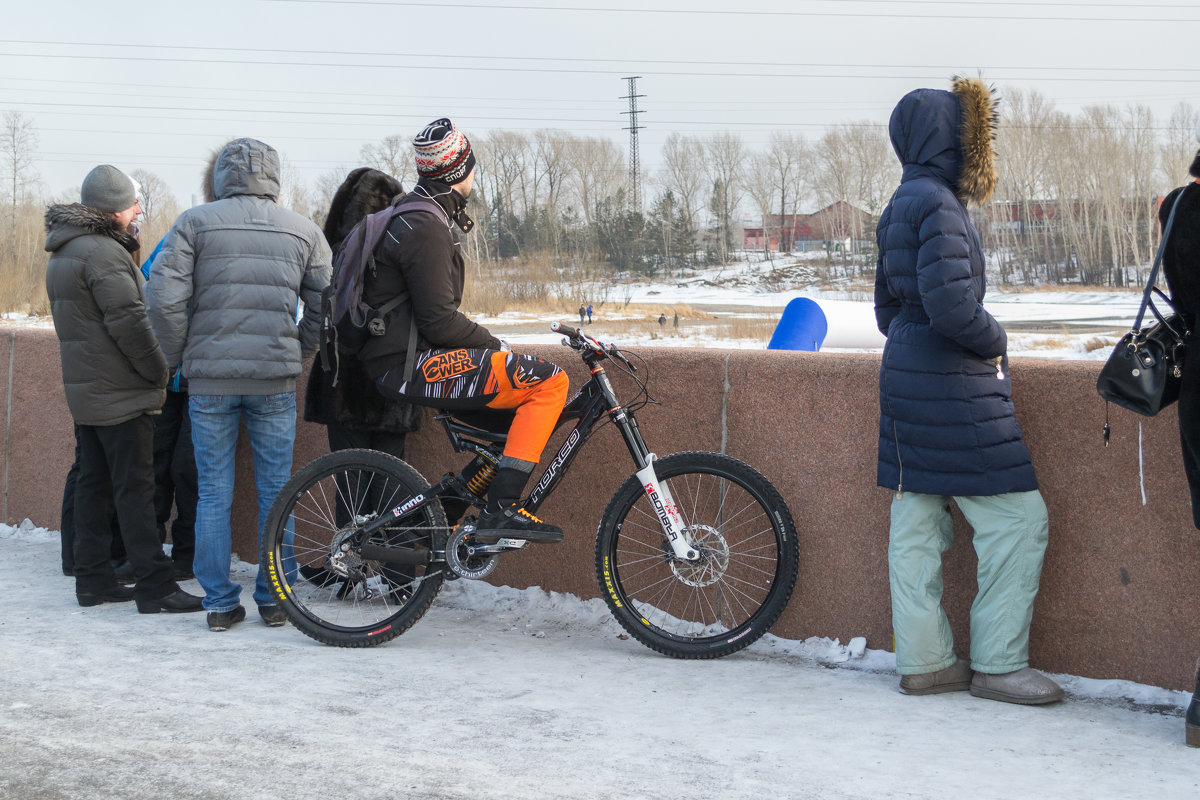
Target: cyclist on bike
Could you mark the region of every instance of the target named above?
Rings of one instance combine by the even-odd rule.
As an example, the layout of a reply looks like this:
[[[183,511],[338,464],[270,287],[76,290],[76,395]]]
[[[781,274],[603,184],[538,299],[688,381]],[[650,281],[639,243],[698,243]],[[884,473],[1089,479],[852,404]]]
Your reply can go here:
[[[499,470],[488,487],[487,502],[477,522],[476,539],[487,542],[504,537],[546,542],[561,541],[563,530],[540,520],[520,507],[522,491],[558,420],[568,392],[568,376],[555,365],[535,357],[509,352],[501,341],[459,312],[464,282],[464,260],[454,223],[465,234],[475,225],[465,211],[475,176],[475,158],[467,137],[446,117],[428,124],[413,140],[419,180],[410,195],[435,201],[444,215],[434,209],[405,212],[395,217],[374,252],[376,269],[365,271],[362,301],[378,309],[407,290],[410,299],[386,315],[386,333],[370,337],[359,357],[379,390],[386,396],[449,411],[500,411],[508,425],[508,436]],[[411,380],[404,379],[413,314],[418,338]]]

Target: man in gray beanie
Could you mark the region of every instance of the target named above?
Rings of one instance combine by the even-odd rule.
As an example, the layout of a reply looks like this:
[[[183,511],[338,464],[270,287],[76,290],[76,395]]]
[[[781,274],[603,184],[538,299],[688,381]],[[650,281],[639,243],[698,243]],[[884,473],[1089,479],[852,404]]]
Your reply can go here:
[[[140,211],[133,179],[111,165],[95,167],[83,180],[80,203],[49,206],[45,216],[47,235],[45,249],[51,253],[45,281],[58,337],[67,402],[79,434],[79,471],[75,488],[75,507],[82,511],[75,518],[74,556],[77,600],[81,606],[135,600],[140,613],[200,611],[201,599],[183,592],[172,578],[172,563],[161,548],[155,523],[152,461],[153,421],[163,402],[168,367],[147,320],[140,272],[131,255],[139,246],[130,226]],[[132,591],[118,584],[109,560],[113,507],[137,583]]]

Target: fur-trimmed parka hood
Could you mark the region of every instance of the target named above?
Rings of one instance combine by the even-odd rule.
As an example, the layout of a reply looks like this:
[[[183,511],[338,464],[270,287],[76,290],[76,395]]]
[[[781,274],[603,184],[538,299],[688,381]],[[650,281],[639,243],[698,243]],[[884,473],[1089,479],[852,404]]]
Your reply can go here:
[[[326,218],[323,231],[331,249],[336,249],[358,222],[368,215],[388,207],[394,198],[405,193],[402,184],[395,178],[379,170],[367,167],[360,167],[351,171],[336,191]]]
[[[989,87],[977,78],[955,77],[951,91],[928,89],[913,90],[902,98],[891,115],[889,130],[893,147],[903,167],[903,181],[924,176],[934,177],[948,184],[965,204],[981,204],[990,199],[997,182],[994,141],[998,118],[995,99]]]
[[[280,159],[276,150],[263,142],[250,138],[240,138],[229,142],[211,156],[203,177],[204,201],[210,202],[238,195],[252,195],[277,200],[280,192]]]
[[[126,229],[120,226],[114,216],[81,204],[59,204],[48,207],[44,218],[47,237],[44,249],[49,252],[55,252],[71,240],[83,235],[98,234],[112,238],[131,253],[137,250],[139,246],[137,239]]]

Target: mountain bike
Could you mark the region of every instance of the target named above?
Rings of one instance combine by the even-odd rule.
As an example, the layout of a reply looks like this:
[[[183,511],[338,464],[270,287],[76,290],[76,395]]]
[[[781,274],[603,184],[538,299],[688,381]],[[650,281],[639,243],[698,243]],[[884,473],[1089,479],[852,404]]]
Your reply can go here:
[[[789,509],[774,486],[752,467],[724,454],[693,451],[658,457],[646,447],[634,412],[655,400],[649,393],[649,365],[635,353],[646,378],[624,352],[559,322],[551,324],[589,368],[591,376],[565,405],[558,424],[576,422],[521,505],[532,514],[557,487],[587,439],[609,422],[622,436],[636,468],[607,504],[596,534],[595,569],[602,595],[615,618],[634,638],[655,651],[678,658],[717,658],[737,651],[760,638],[782,613],[794,588],[798,567],[797,532]],[[486,543],[474,540],[475,517],[467,513],[452,526],[447,519],[484,505],[488,482],[496,474],[507,434],[494,432],[465,412],[436,414],[454,450],[475,455],[461,473],[448,473],[433,487],[412,466],[386,454],[369,450],[343,450],[319,458],[292,475],[271,508],[263,530],[262,565],[275,600],[294,626],[310,637],[330,645],[357,647],[381,644],[398,636],[423,617],[446,580],[485,578],[493,572],[500,556],[531,544],[519,538]],[[631,377],[639,391],[631,404],[619,402],[605,365]]]

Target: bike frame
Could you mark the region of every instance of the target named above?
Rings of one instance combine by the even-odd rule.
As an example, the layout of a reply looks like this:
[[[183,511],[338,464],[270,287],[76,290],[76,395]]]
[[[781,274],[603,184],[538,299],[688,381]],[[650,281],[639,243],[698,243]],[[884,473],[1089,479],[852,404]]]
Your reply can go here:
[[[595,348],[582,349],[581,356],[592,376],[566,405],[559,419],[559,425],[570,419],[578,419],[561,447],[542,473],[522,506],[533,514],[554,490],[599,422],[607,415],[620,432],[636,466],[635,473],[648,496],[675,556],[681,560],[693,561],[700,557],[686,534],[686,525],[667,487],[659,482],[654,470],[656,455],[649,450],[642,437],[634,415],[622,406],[602,363],[608,357],[596,341],[574,330],[573,334],[596,344]],[[481,438],[495,445],[505,441],[505,435],[481,430],[455,420],[451,414],[438,415],[456,452],[473,452],[489,460],[496,460],[494,449],[475,440]],[[366,536],[419,508],[447,487],[446,480],[427,491],[408,499],[362,528]]]

